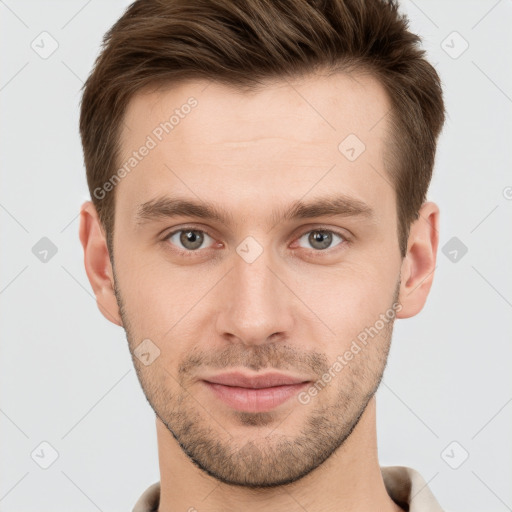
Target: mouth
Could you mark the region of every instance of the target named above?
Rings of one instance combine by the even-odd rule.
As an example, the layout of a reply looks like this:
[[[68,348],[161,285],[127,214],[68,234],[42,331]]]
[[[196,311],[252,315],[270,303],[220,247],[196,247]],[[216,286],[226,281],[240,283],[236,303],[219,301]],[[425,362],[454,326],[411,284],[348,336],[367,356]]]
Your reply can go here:
[[[248,375],[237,372],[235,373],[226,373],[201,380],[204,384],[216,398],[235,410],[247,412],[263,412],[271,410],[286,402],[312,382],[312,381],[277,373],[269,373],[262,375]]]

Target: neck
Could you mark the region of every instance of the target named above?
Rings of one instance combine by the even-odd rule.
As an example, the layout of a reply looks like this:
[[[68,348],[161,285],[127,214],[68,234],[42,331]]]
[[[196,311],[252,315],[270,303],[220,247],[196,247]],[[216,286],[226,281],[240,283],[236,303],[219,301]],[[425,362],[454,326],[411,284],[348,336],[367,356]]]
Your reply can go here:
[[[345,442],[330,458],[303,478],[293,483],[273,488],[255,490],[226,484],[218,481],[195,466],[182,450],[172,435],[160,420],[156,419],[161,486],[159,512],[191,511],[212,512],[234,512],[239,510],[264,512],[282,509],[292,512],[340,511],[357,512],[376,510],[383,512],[403,512],[401,508],[392,501],[386,491],[378,461],[376,431],[376,405],[374,396],[370,401],[359,422]]]

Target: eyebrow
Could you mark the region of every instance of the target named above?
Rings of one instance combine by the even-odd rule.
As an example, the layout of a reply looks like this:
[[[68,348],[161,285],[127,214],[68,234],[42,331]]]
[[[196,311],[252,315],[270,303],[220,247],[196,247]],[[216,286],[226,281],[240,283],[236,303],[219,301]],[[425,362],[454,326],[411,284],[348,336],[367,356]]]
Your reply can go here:
[[[136,209],[135,221],[138,225],[142,225],[165,218],[172,218],[181,216],[198,218],[216,221],[225,225],[236,224],[232,213],[221,206],[210,202],[176,197],[162,196],[143,203]],[[284,208],[274,209],[271,216],[272,225],[284,221],[313,218],[325,216],[360,217],[373,221],[375,217],[375,212],[369,205],[358,199],[344,195],[322,197],[306,202],[298,200]]]

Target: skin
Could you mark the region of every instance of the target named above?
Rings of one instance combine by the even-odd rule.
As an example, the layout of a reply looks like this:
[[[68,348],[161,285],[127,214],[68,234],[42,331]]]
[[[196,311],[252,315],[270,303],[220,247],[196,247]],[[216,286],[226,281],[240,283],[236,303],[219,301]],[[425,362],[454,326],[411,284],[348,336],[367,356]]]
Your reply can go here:
[[[200,379],[229,369],[254,374],[273,369],[316,382],[351,345],[353,340],[399,300],[397,318],[410,318],[421,311],[432,284],[438,241],[439,209],[433,202],[426,202],[411,227],[406,257],[401,259],[397,235],[396,194],[386,178],[383,156],[390,103],[382,86],[370,76],[313,75],[294,81],[276,81],[250,94],[215,82],[187,81],[162,89],[141,91],[129,103],[121,136],[124,162],[155,128],[193,95],[199,103],[115,188],[116,206],[112,266],[107,249],[105,234],[90,200],[81,208],[80,231],[86,271],[103,316],[125,329],[132,355],[141,341],[149,338],[161,353],[148,367],[133,357],[140,383],[156,415],[161,484],[160,512],[195,509],[202,511],[325,511],[402,510],[386,493],[377,457],[375,392],[384,371],[392,333],[392,320],[305,405],[294,397],[268,412],[242,413],[219,401]],[[161,217],[139,225],[135,220],[138,206],[164,194],[221,205],[233,216],[228,224],[189,215],[173,218]],[[326,216],[304,219],[280,220],[271,214],[297,200],[309,201],[336,193],[356,198],[372,208],[375,216]],[[357,135],[367,148],[355,161],[349,161],[337,147],[350,132]],[[180,242],[180,234],[164,239],[180,227],[208,232],[198,250]],[[250,235],[263,251],[253,263],[246,262],[235,249]],[[320,228],[343,234],[322,250],[309,235]]]

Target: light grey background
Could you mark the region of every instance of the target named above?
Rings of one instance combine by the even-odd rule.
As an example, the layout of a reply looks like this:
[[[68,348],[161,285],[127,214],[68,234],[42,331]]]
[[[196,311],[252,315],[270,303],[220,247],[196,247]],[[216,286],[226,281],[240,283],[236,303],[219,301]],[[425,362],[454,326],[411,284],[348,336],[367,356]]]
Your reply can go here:
[[[145,488],[159,479],[154,414],[146,402],[132,366],[123,330],[107,322],[98,310],[85,273],[78,235],[78,209],[88,195],[78,130],[79,89],[91,69],[103,35],[129,4],[126,0],[103,2],[96,0],[50,1],[0,0],[2,61],[0,65],[1,151],[0,214],[1,229],[0,302],[1,324],[0,363],[0,511],[129,511]],[[437,202],[441,210],[440,245],[435,279],[428,303],[419,317],[397,321],[389,363],[378,396],[379,456],[382,465],[408,465],[420,471],[445,509],[464,512],[512,510],[512,452],[511,319],[512,305],[511,262],[512,177],[511,168],[512,80],[510,56],[512,49],[512,1],[451,1],[403,0],[403,9],[410,17],[412,30],[422,35],[430,59],[443,79],[448,118],[440,143],[429,199]],[[44,264],[31,249],[45,236],[54,243],[58,252]],[[453,263],[453,247],[442,248],[455,236],[469,251]],[[53,54],[43,59],[30,45],[49,52],[52,42],[42,31],[47,31],[59,46]],[[52,449],[40,443],[48,442],[59,456],[47,470],[39,466],[51,462]],[[466,40],[470,47],[460,55]]]

